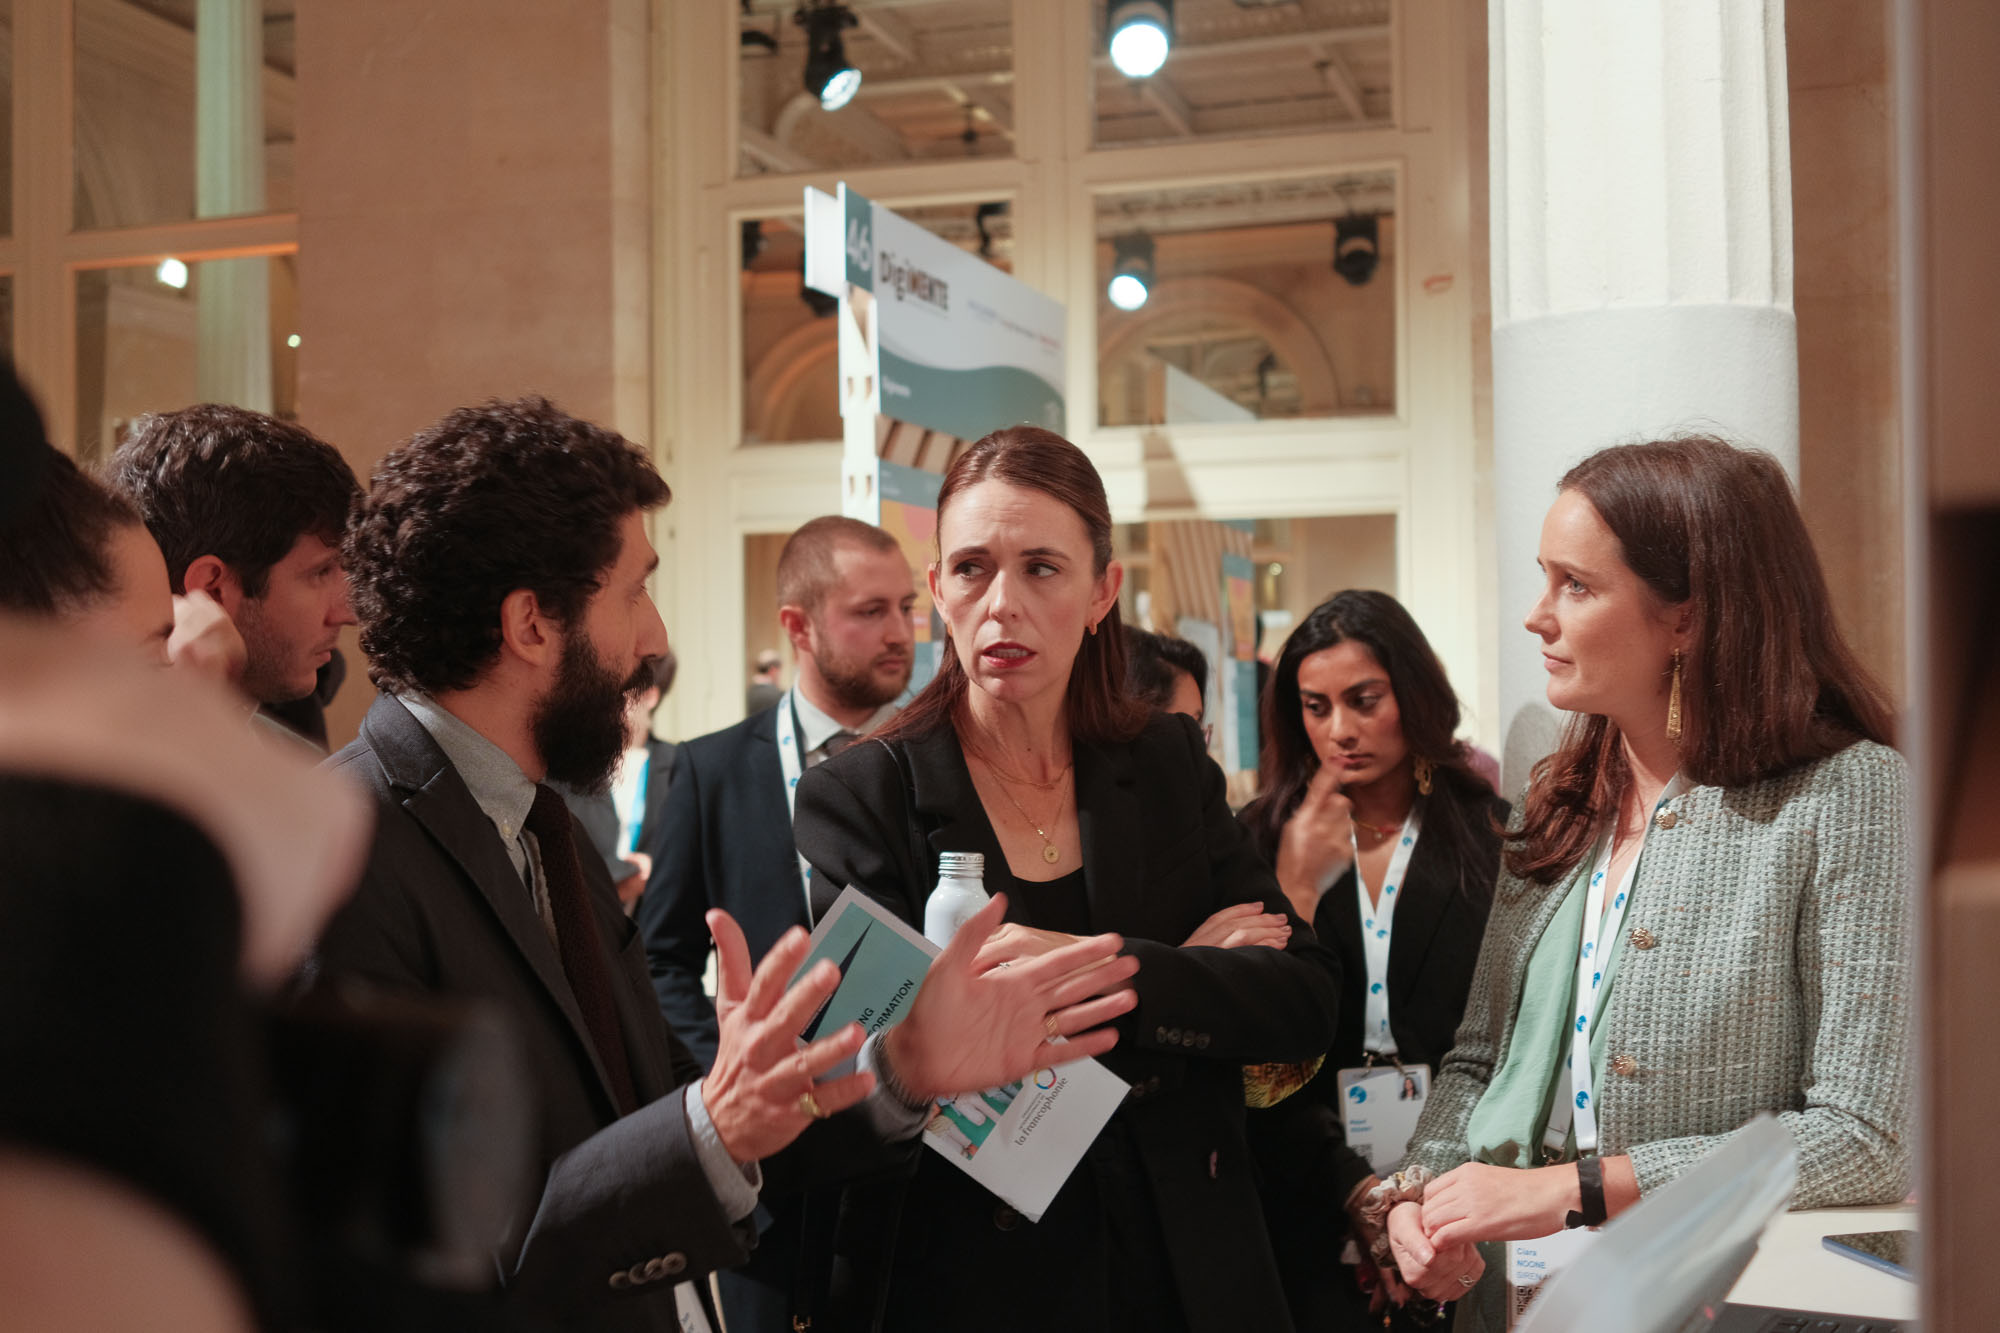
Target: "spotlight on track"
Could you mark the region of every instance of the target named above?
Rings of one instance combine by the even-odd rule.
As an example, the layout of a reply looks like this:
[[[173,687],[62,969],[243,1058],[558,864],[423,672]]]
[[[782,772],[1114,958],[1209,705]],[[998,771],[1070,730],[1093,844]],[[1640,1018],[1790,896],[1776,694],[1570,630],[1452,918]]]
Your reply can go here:
[[[1107,12],[1108,51],[1114,66],[1128,78],[1145,78],[1157,72],[1165,62],[1171,47],[1173,33],[1172,0],[1112,0]]]
[[[1351,285],[1358,286],[1368,283],[1376,270],[1379,258],[1379,234],[1377,217],[1373,215],[1357,215],[1335,219],[1335,241],[1332,268]]]
[[[818,98],[823,109],[833,111],[845,106],[854,97],[862,82],[862,73],[847,60],[841,33],[859,22],[850,8],[840,3],[817,2],[808,7],[802,6],[794,15],[794,21],[806,30],[807,54],[803,75],[805,90]]]
[[[1141,230],[1114,239],[1114,255],[1113,274],[1107,286],[1107,297],[1116,308],[1128,312],[1138,310],[1146,303],[1154,277],[1155,244],[1151,236]]]

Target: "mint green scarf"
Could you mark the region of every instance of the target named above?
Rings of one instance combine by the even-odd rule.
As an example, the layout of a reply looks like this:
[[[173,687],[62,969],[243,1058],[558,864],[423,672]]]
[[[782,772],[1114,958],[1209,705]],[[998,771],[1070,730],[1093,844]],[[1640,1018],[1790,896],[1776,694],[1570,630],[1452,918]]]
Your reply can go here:
[[[1558,890],[1565,898],[1537,943],[1526,970],[1511,1037],[1504,1058],[1468,1121],[1467,1140],[1472,1160],[1507,1167],[1532,1167],[1542,1164],[1542,1142],[1566,1053],[1574,1010],[1577,954],[1588,895],[1580,889],[1590,872],[1594,858],[1588,857]],[[1622,938],[1613,940],[1605,961],[1603,991],[1596,1011],[1606,1013],[1622,954]],[[1602,1070],[1605,1024],[1598,1023],[1592,1033],[1590,1056],[1594,1078]],[[1562,1160],[1575,1157],[1573,1129]]]

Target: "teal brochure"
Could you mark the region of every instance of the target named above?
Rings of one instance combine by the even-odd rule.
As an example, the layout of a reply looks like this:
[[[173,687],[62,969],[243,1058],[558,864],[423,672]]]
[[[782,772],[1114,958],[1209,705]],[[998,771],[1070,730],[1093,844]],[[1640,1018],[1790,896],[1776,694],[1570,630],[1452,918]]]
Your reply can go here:
[[[850,887],[842,892],[814,930],[809,953],[790,984],[823,959],[830,959],[841,969],[841,984],[800,1033],[801,1040],[812,1041],[857,1021],[870,1036],[886,1031],[909,1012],[937,949],[918,933],[865,895]]]

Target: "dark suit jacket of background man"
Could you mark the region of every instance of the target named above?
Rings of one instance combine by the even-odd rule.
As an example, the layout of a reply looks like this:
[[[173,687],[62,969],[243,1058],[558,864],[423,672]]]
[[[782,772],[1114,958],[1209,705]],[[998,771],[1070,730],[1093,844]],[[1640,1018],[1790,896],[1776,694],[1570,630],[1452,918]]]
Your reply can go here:
[[[608,792],[584,795],[562,788],[566,802],[587,836],[589,845],[598,853],[616,883],[637,872],[637,866],[617,855],[623,831],[613,796]],[[647,743],[647,777],[637,850],[644,851],[658,828],[677,761],[679,745],[649,737]]]
[[[705,1067],[715,1059],[716,1019],[702,980],[712,940],[703,916],[711,906],[727,910],[743,928],[752,960],[761,959],[792,925],[808,925],[776,737],[776,708],[767,708],[735,725],[682,743],[661,819],[646,847],[654,859],[653,873],[636,912],[661,1011]],[[723,1315],[737,1333],[758,1333],[788,1327],[802,1267],[804,1182],[782,1170],[768,1174],[757,1215],[758,1247],[743,1269],[721,1275]],[[838,1163],[825,1162],[817,1174],[837,1174]],[[814,1135],[800,1145],[810,1154]]]
[[[661,818],[645,848],[653,857],[653,872],[636,913],[661,1012],[705,1068],[714,1062],[717,1020],[702,981],[712,941],[703,916],[710,907],[726,909],[744,930],[752,960],[762,959],[790,926],[808,924],[776,740],[775,707],[720,731],[682,742]]]
[[[614,1000],[641,1109],[621,1119],[554,946],[494,827],[430,734],[397,699],[384,695],[373,704],[354,742],[328,762],[374,795],[380,813],[371,860],[355,896],[330,923],[313,966],[316,985],[349,975],[429,994],[483,999],[505,1011],[540,1095],[539,1165],[547,1171],[538,1201],[518,1220],[519,1250],[499,1257],[505,1280],[521,1299],[568,1327],[666,1331],[675,1328],[675,1282],[744,1260],[752,1242],[749,1224],[733,1224],[717,1202],[697,1155],[678,1088],[698,1077],[700,1068],[663,1021],[647,977],[642,941],[619,905],[601,860],[580,855],[603,947],[612,964]],[[611,1280],[650,1265],[649,1281]]]

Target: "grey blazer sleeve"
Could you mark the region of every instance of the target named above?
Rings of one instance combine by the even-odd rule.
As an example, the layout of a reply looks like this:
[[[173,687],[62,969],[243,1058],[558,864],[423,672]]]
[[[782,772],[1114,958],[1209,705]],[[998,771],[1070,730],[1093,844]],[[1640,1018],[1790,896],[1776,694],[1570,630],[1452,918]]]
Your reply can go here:
[[[608,1126],[558,1158],[549,1168],[539,1203],[518,1256],[510,1283],[539,1306],[574,1312],[632,1291],[630,1269],[655,1262],[666,1277],[695,1277],[742,1262],[748,1253],[746,1229],[724,1215],[697,1154],[685,1111],[683,1087]]]
[[[1799,1173],[1793,1208],[1894,1202],[1909,1188],[1910,1152],[1905,1132],[1912,1093],[1909,1022],[1909,823],[1906,767],[1896,753],[1875,745],[1854,745],[1823,764],[1814,784],[1819,799],[1813,840],[1819,852],[1798,896],[1794,948],[1800,1008],[1808,1036],[1800,1108],[1780,1111],[1779,1118],[1797,1141]],[[1642,1194],[1674,1178],[1720,1142],[1724,1135],[1659,1138],[1627,1147]]]

